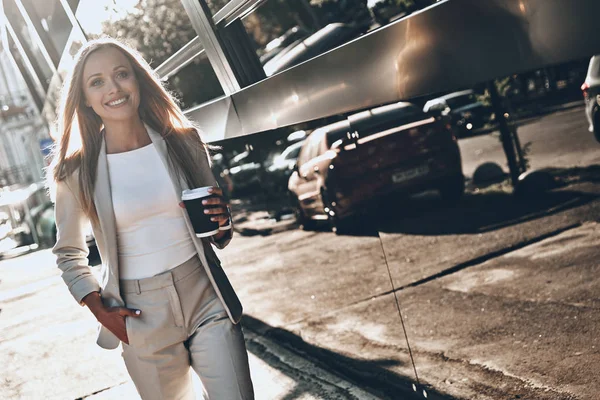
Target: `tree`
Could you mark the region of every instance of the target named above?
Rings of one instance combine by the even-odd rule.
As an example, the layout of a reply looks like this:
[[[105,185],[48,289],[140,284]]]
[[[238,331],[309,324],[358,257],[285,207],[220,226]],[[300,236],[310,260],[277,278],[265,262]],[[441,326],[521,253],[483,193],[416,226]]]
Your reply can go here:
[[[243,19],[243,23],[247,31],[256,44],[259,53],[261,53],[267,43],[281,35],[289,29],[295,26],[302,26],[310,29],[311,24],[301,12],[298,7],[299,1],[290,2],[285,0],[270,0],[264,4],[256,11]]]
[[[180,0],[140,0],[133,10],[117,20],[111,20],[103,22],[103,32],[109,36],[125,40],[143,54],[150,64],[155,68],[196,36],[195,32],[183,7]]]
[[[321,17],[325,24],[337,22],[365,24],[371,22],[371,16],[367,4],[367,0],[310,0],[310,4]]]

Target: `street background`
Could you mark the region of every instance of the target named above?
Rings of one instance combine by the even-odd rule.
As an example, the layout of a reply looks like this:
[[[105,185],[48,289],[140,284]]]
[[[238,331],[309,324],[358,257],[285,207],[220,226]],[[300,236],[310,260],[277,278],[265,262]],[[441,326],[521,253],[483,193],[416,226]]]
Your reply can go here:
[[[89,311],[75,303],[65,286],[50,250],[57,237],[53,206],[41,181],[51,147],[60,134],[55,127],[61,87],[78,51],[88,40],[107,35],[127,42],[141,53],[213,147],[213,171],[231,202],[235,224],[235,240],[218,254],[246,310],[242,320],[257,400],[363,399],[596,400],[600,391],[598,292],[599,288],[600,130],[589,132],[584,102],[592,120],[600,121],[600,58],[589,58],[600,51],[600,41],[588,32],[600,13],[597,1],[509,1],[361,0],[44,0],[5,0],[0,3],[2,42],[0,57],[0,399],[138,399],[118,350],[106,351],[95,345],[97,323]],[[353,202],[350,198],[369,201],[352,206],[363,216],[342,229],[338,204]],[[319,141],[319,129],[341,121],[349,127],[320,137],[340,141],[344,149]],[[455,146],[460,148],[467,191],[463,194]],[[377,181],[397,192],[370,198]],[[100,262],[92,244],[89,263],[97,274]],[[316,170],[324,150],[336,156]],[[409,197],[409,189],[434,189]],[[518,174],[527,170],[533,173],[517,183]],[[305,218],[304,210],[321,222]],[[516,127],[520,146],[511,130]]]
[[[266,210],[246,210],[243,203],[234,204],[237,233],[231,245],[218,254],[245,307],[244,325],[257,399],[331,399],[408,398],[409,393],[430,398],[485,399],[596,399],[600,388],[595,372],[600,370],[598,299],[599,281],[600,147],[587,130],[582,106],[574,105],[525,122],[518,130],[522,143],[531,142],[529,158],[534,168],[552,168],[561,186],[534,201],[521,201],[511,195],[509,185],[500,183],[483,189],[471,188],[459,204],[447,207],[433,194],[385,201],[372,218],[377,232],[352,235],[337,235],[327,230],[301,231],[292,218],[273,219]],[[2,399],[106,399],[137,398],[120,357],[120,350],[104,351],[95,345],[96,322],[90,312],[75,303],[65,287],[49,249],[0,260],[0,391]],[[495,160],[506,169],[496,132],[458,140],[468,178],[480,163]],[[388,271],[388,266],[404,320],[408,343],[399,319]],[[410,358],[407,342],[412,349],[418,380]]]

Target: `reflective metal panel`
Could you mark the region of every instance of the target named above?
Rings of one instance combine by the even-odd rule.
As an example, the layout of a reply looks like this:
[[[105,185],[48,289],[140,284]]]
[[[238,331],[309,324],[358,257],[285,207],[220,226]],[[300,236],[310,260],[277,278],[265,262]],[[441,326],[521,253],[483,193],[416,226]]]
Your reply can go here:
[[[186,115],[191,119],[197,122],[203,132],[202,136],[204,141],[211,142],[243,135],[240,122],[230,97],[224,97],[201,106],[186,110]]]
[[[56,66],[51,55],[45,45],[31,18],[27,12],[23,4],[20,0],[14,0],[14,3],[18,9],[22,16],[27,26],[32,39],[36,44],[52,72],[52,73],[56,73]]]
[[[592,55],[600,51],[600,36],[591,34],[590,27],[596,26],[600,8],[598,0],[490,0],[483,2],[476,0],[454,0],[443,2],[382,28],[330,52],[231,95],[245,135],[335,114],[433,93],[463,88],[500,76]],[[225,116],[211,114],[210,119],[219,119]]]
[[[27,70],[26,74],[19,68],[24,77],[28,76],[31,80],[32,85],[35,89],[35,93],[31,91],[33,98],[43,98],[46,89],[37,72],[25,49],[19,40],[12,26],[9,21],[5,20],[6,36],[3,32],[3,45],[6,49],[10,49],[12,47],[10,44],[12,40],[18,52],[18,56],[13,54],[13,58],[22,60],[23,65]]]
[[[600,51],[600,35],[590,35],[589,27],[596,25],[600,9],[600,2],[593,0],[580,1],[558,0],[453,0],[439,4],[358,39],[346,45],[233,95],[245,133],[267,130],[315,118],[370,106],[468,86],[496,77],[590,55]]]

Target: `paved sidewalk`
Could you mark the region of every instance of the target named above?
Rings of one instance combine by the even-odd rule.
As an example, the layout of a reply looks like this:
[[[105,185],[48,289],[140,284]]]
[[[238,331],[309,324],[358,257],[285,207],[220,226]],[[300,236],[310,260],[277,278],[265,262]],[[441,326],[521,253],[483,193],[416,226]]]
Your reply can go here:
[[[96,322],[87,309],[76,304],[65,287],[50,250],[44,250],[18,257],[0,261],[0,400],[23,399],[27,400],[122,399],[140,399],[126,371],[118,349],[109,351],[99,348],[95,343]],[[252,375],[257,400],[296,399],[308,400],[327,399],[361,399],[376,400],[377,398],[338,376],[265,338],[245,329]],[[194,374],[197,393],[200,393],[200,382]]]
[[[600,326],[595,293],[600,289],[599,195],[600,187],[595,183],[583,182],[547,194],[536,203],[520,204],[507,193],[469,195],[460,206],[449,209],[428,204],[425,198],[408,213],[381,220],[381,243],[377,236],[337,236],[330,232],[304,232],[296,228],[268,236],[236,237],[236,245],[222,251],[224,264],[245,305],[247,326],[264,336],[316,358],[365,387],[377,389],[390,398],[397,398],[399,389],[407,393],[416,379],[381,249],[383,243],[403,315],[420,382],[418,393],[425,389],[429,398],[466,399],[534,399],[538,400],[593,399],[600,388],[588,372],[600,369],[596,342]]]
[[[301,358],[274,342],[256,335],[250,331],[245,332],[249,356],[250,368],[255,391],[256,400],[285,399],[311,400],[326,399],[350,399],[375,400],[379,398],[349,383],[338,376],[316,366],[311,362]],[[124,399],[133,400],[140,399],[132,382],[127,382],[108,389],[96,394],[84,398],[88,400],[120,400]],[[196,394],[202,392],[201,382],[196,375],[192,374]],[[259,353],[260,357],[254,354]]]

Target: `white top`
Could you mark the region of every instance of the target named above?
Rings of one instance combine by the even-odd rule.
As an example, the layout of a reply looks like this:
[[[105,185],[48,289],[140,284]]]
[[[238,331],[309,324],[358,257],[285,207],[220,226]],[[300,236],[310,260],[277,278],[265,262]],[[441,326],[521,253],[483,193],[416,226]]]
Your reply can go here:
[[[107,154],[112,199],[116,222],[119,264],[119,274],[121,279],[140,279],[152,276],[176,267],[190,258],[197,252],[185,222],[185,210],[177,205],[180,201],[176,193],[166,168],[153,144],[144,147],[123,153]]]

